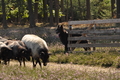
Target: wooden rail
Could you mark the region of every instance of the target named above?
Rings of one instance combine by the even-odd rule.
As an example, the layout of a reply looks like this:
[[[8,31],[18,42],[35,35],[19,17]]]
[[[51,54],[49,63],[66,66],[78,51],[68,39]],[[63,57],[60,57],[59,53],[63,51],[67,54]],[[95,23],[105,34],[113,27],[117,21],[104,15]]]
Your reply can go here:
[[[112,33],[116,34],[120,34],[120,29],[115,29],[111,30],[69,30],[69,34],[114,34]]]
[[[120,47],[120,28],[116,28],[104,29],[99,30],[93,29],[91,29],[91,25],[88,29],[84,30],[69,30],[68,45],[69,48],[78,47]],[[70,25],[70,28],[72,25],[83,24],[92,24],[90,25],[97,24],[112,23],[120,23],[120,19],[109,19],[105,20],[93,20],[77,21],[70,21],[69,20],[68,25]],[[88,36],[82,36],[78,37],[76,36],[74,37],[70,36],[74,34],[85,34]],[[83,43],[79,44],[78,42],[82,41],[80,40],[87,40],[91,42],[87,44],[88,43]],[[73,43],[75,44],[71,43],[70,42],[73,41],[79,41],[75,43]]]
[[[72,41],[85,40],[120,40],[120,35],[111,35],[109,36],[91,36],[83,37],[85,36],[77,37],[69,37],[68,40]]]
[[[78,21],[68,21],[68,25],[72,25],[83,24],[99,24],[103,23],[101,24],[106,23],[120,23],[120,19],[107,19],[105,20],[90,20]]]

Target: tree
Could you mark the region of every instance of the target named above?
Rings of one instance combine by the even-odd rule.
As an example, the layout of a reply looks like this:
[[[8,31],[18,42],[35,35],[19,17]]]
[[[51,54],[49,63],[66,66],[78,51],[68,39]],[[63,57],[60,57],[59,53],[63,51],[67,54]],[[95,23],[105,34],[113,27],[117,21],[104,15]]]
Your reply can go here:
[[[28,18],[31,19],[30,25],[35,24],[33,23],[36,21],[37,22],[38,20],[42,22],[48,22],[48,18],[51,25],[51,23],[53,24],[54,20],[58,25],[59,20],[59,16],[61,21],[69,21],[67,20],[71,17],[72,20],[83,20],[87,18],[88,19],[98,19],[96,18],[102,19],[111,18],[111,14],[115,14],[116,12],[119,13],[119,7],[114,7],[114,1],[117,1],[118,3],[118,5],[116,6],[119,6],[119,0],[4,0],[7,6],[6,7],[6,13],[7,11],[6,19],[7,19],[12,22],[14,22],[16,21],[24,23],[28,21]],[[29,7],[27,5],[28,2],[31,3]],[[33,7],[32,3],[33,5],[34,3],[34,8],[31,7]],[[35,3],[31,2],[34,1]],[[34,17],[35,19],[35,21],[34,21]],[[32,14],[31,12],[32,9]],[[39,2],[39,6],[38,4]],[[112,9],[112,13],[111,11]],[[32,15],[32,19],[31,17]],[[34,9],[34,12],[33,10]]]
[[[80,12],[79,11],[80,17],[80,19],[82,14],[81,13],[82,13],[81,6],[81,2],[82,1],[78,0],[78,4],[79,10]]]
[[[34,12],[35,22],[38,22],[38,0],[35,0],[34,7]]]
[[[90,0],[86,0],[86,4],[87,12],[87,17],[86,15],[87,19],[91,19],[90,8]]]
[[[67,18],[65,18],[67,22],[68,20],[68,0],[65,0],[66,8],[65,13],[65,17]]]
[[[120,18],[120,0],[117,0],[117,18]]]
[[[63,15],[65,14],[64,11],[64,0],[61,0],[61,11]],[[61,21],[65,21],[65,16],[62,16],[61,19]]]
[[[2,13],[3,19],[3,28],[6,28],[4,29],[8,28],[6,18],[6,13],[5,8],[5,4],[4,0],[2,0],[2,9],[3,15]]]
[[[57,26],[59,22],[59,0],[55,0],[55,20]]]
[[[49,0],[50,8],[49,10],[50,14],[50,26],[53,26],[53,0]]]
[[[111,0],[111,14],[113,19],[115,16],[115,10],[114,12],[115,6],[115,0]]]
[[[73,9],[72,0],[70,0],[70,12],[71,10],[70,16],[70,20],[73,20]]]
[[[91,5],[91,9],[92,19],[104,19],[111,18],[111,4],[110,0],[92,0]]]
[[[47,0],[43,0],[43,8],[44,18],[44,22],[48,22],[48,18],[47,5]]]
[[[28,4],[29,16],[29,20],[30,26],[29,27],[31,28],[36,27],[35,22],[33,11],[32,4],[32,0],[28,0],[28,2],[27,0]]]

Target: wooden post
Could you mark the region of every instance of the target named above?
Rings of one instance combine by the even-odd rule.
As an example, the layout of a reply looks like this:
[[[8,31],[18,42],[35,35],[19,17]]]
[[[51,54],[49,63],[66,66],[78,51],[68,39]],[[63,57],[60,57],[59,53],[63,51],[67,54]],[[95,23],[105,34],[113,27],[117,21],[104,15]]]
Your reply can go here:
[[[93,51],[97,50],[96,49],[96,47],[93,47]],[[94,31],[96,28],[96,24],[94,24]],[[96,41],[97,40],[94,40],[94,44]],[[94,36],[96,35],[95,33]]]
[[[69,37],[73,36],[70,34],[69,33],[70,30],[72,30],[72,25],[67,26],[69,27],[68,36]],[[72,52],[70,48],[72,47],[68,47],[68,51],[71,52]],[[68,44],[71,44],[71,41],[68,41]]]

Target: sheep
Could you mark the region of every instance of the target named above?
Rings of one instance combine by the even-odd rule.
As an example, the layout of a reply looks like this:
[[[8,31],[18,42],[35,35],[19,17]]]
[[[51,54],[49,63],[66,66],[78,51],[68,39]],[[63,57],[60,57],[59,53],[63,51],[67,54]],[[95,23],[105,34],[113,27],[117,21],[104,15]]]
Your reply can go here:
[[[25,35],[24,35],[21,41],[23,41],[27,47],[27,48],[31,49],[31,53],[33,65],[34,69],[36,66],[38,62],[41,68],[42,66],[40,61],[40,57],[42,61],[44,66],[46,66],[49,58],[48,49],[47,43],[45,42],[46,41],[36,35],[32,34],[27,34]],[[34,60],[36,60],[36,63],[34,63]]]
[[[9,64],[10,58],[12,58],[13,54],[12,49],[4,43],[2,42],[0,42],[0,59],[3,60],[5,65],[7,65],[7,60]]]
[[[22,62],[21,62],[23,59],[23,63],[25,67],[25,58],[28,60],[30,60],[30,55],[29,51],[30,53],[29,49],[27,49],[25,45],[22,41],[18,40],[9,40],[5,41],[6,46],[7,45],[12,49],[13,55],[11,59],[14,59],[19,61],[21,67],[22,63],[21,65]]]

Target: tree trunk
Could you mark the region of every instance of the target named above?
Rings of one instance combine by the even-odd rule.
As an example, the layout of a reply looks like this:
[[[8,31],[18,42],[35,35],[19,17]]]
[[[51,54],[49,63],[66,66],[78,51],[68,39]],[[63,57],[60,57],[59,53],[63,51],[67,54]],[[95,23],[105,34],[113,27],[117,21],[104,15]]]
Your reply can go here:
[[[44,22],[48,22],[48,18],[47,7],[47,0],[43,0],[43,10],[44,16],[43,14],[44,18]]]
[[[80,12],[79,11],[80,19],[82,18],[82,14],[81,7],[81,1],[79,0],[78,1],[79,10]]]
[[[30,26],[29,27],[31,28],[36,27],[35,22],[33,11],[32,4],[32,0],[28,0],[28,4],[29,14],[29,18]]]
[[[114,13],[115,5],[115,0],[111,0],[111,12],[112,18],[115,18],[115,11]]]
[[[78,0],[78,5],[80,10],[81,3],[81,2],[82,1]]]
[[[53,8],[53,0],[51,0],[49,1],[50,5],[50,10],[49,8],[50,16],[50,26],[53,26],[53,10],[52,12]]]
[[[55,0],[55,20],[57,26],[59,22],[59,0]]]
[[[38,0],[35,0],[34,7],[34,12],[35,22],[38,22]]]
[[[90,8],[90,0],[86,0],[86,4],[87,12],[87,16],[86,17],[88,20],[91,19]]]
[[[64,10],[64,0],[61,0],[61,10],[63,15],[65,15]],[[61,19],[62,22],[65,21],[65,16],[62,16]]]
[[[117,18],[120,18],[120,0],[117,0]]]
[[[66,14],[66,21],[68,21],[68,0],[66,0],[66,7],[67,5]]]
[[[5,5],[5,4],[4,0],[2,0],[2,9],[3,15],[2,13],[3,19],[3,28],[6,28],[4,29],[8,28],[6,18]]]
[[[73,20],[73,9],[72,0],[70,0],[70,9],[71,13],[70,11],[70,16],[69,20]]]

